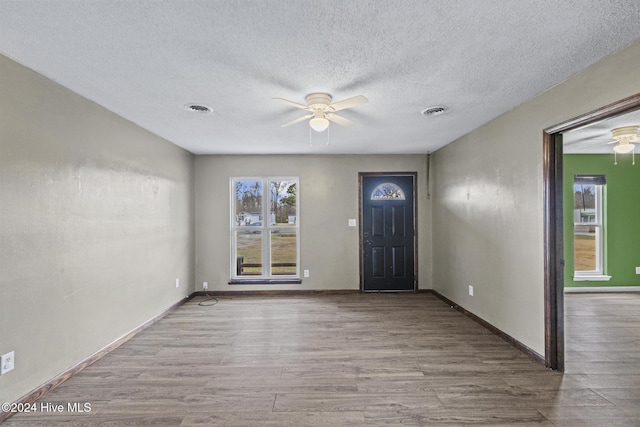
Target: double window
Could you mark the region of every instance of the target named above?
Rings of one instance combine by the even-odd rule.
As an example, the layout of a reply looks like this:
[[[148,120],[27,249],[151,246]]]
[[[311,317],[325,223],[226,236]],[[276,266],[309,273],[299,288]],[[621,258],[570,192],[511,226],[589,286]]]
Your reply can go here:
[[[604,243],[603,218],[603,191],[607,178],[603,175],[576,175],[574,179],[574,208],[573,212],[574,224],[574,280],[605,280],[609,277],[604,275],[603,263]]]
[[[232,178],[231,183],[231,238],[232,246],[231,275],[232,279],[256,279],[299,278],[299,238],[298,177],[262,177],[260,178]]]

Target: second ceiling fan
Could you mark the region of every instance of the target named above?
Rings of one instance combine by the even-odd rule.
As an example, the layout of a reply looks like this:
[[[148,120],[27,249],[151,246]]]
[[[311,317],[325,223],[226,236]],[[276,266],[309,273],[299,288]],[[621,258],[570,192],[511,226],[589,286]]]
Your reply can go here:
[[[358,95],[332,104],[332,95],[325,93],[312,93],[306,96],[307,105],[300,104],[283,98],[272,98],[292,106],[309,112],[309,114],[284,124],[282,127],[287,127],[302,121],[309,119],[309,124],[312,129],[319,132],[326,130],[331,122],[344,126],[349,126],[354,123],[346,118],[335,114],[335,112],[367,103],[368,99],[362,95]]]

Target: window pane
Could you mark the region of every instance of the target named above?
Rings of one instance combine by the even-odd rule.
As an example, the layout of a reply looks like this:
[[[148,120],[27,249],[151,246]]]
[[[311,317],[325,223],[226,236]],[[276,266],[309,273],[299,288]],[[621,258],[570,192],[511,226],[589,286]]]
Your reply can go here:
[[[596,228],[587,226],[574,226],[574,271],[593,271],[597,270],[596,255],[597,251],[596,246]]]
[[[296,275],[297,271],[297,229],[277,229],[272,231],[271,236],[271,275]]]
[[[262,231],[248,231],[236,232],[236,274],[239,276],[258,275],[262,275]]]
[[[263,226],[263,185],[262,181],[255,181],[235,181],[235,218],[236,226]]]
[[[272,180],[270,183],[270,198],[271,202],[270,217],[270,225],[285,226],[297,225],[297,185],[296,181],[278,180]]]
[[[574,223],[592,223],[597,222],[596,211],[596,187],[593,185],[582,185],[576,184],[574,187]]]
[[[298,233],[299,219],[297,209],[297,194],[298,178],[232,178],[231,201],[232,206],[231,223],[234,251],[231,262],[234,277],[268,278],[280,275],[298,277]]]
[[[371,200],[405,200],[405,195],[401,188],[395,184],[391,183],[382,183],[375,188],[372,193],[370,197]]]

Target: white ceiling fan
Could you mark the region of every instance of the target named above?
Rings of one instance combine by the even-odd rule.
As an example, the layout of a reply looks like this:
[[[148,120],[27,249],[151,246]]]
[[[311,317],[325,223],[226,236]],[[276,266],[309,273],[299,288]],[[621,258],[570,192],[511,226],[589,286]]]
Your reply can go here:
[[[318,132],[326,130],[331,122],[344,126],[350,126],[354,123],[346,118],[335,114],[335,112],[367,103],[368,99],[362,95],[358,95],[332,104],[332,95],[325,93],[311,93],[306,96],[307,105],[300,104],[283,98],[272,98],[281,101],[289,105],[309,112],[309,114],[282,125],[282,127],[287,127],[302,121],[309,119],[309,124],[312,129]]]
[[[634,143],[640,143],[640,136],[638,133],[640,126],[634,125],[636,126],[628,126],[616,128],[611,130],[613,141],[608,142],[608,144],[618,144],[613,148],[616,153],[628,153],[634,150]]]
[[[635,125],[633,126],[627,126],[615,128],[611,130],[613,140],[607,143],[610,144],[616,144],[613,148],[615,157],[614,162],[617,166],[617,154],[633,153],[633,157],[632,164],[635,165],[635,143],[640,143],[640,136],[638,133],[640,126]]]

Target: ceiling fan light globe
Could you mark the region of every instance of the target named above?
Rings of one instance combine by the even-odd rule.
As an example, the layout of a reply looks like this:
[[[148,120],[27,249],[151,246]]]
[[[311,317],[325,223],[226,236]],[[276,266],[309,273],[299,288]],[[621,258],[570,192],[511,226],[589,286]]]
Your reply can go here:
[[[321,132],[327,129],[329,125],[329,121],[325,118],[321,117],[315,117],[308,122],[310,126],[314,131]]]
[[[629,143],[625,144],[619,144],[617,145],[613,148],[616,153],[620,154],[624,154],[632,152],[634,149],[634,145]]]

